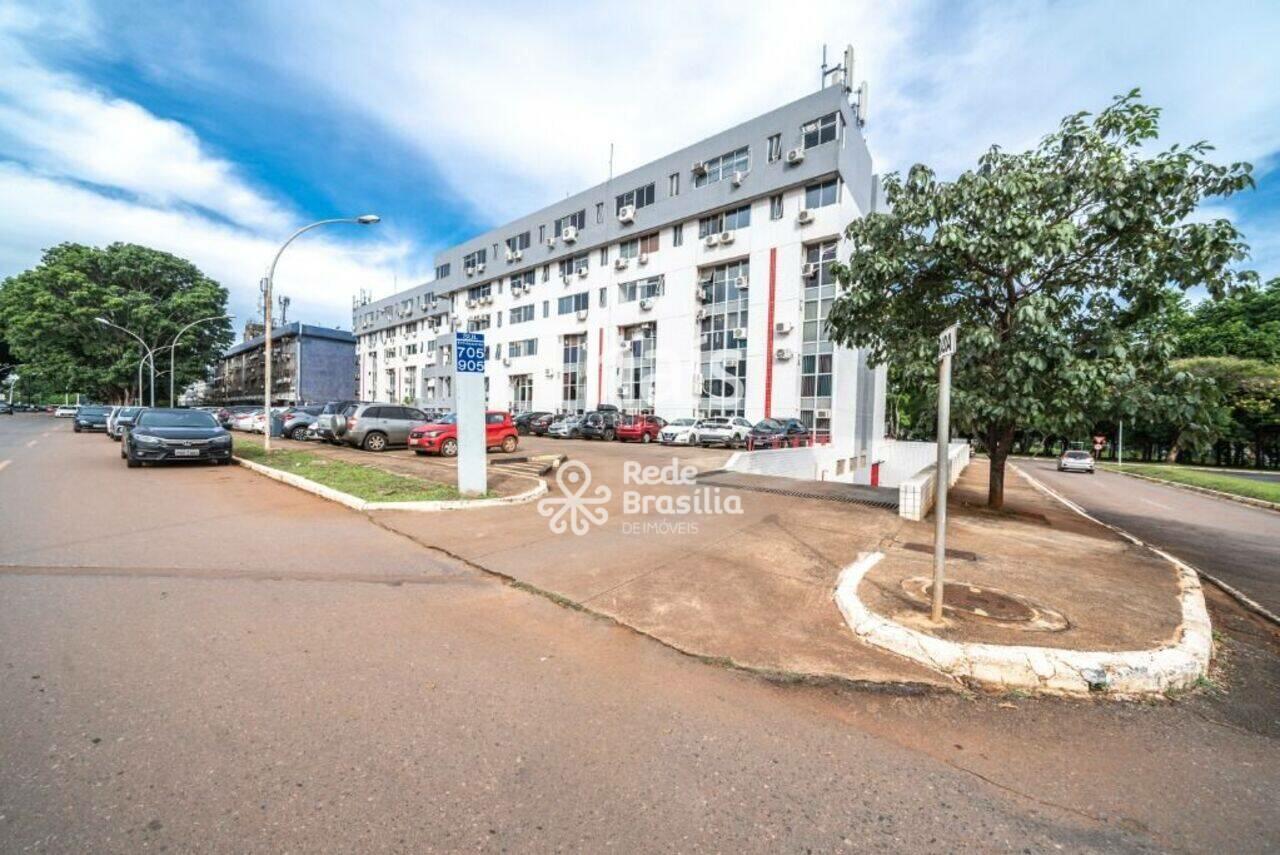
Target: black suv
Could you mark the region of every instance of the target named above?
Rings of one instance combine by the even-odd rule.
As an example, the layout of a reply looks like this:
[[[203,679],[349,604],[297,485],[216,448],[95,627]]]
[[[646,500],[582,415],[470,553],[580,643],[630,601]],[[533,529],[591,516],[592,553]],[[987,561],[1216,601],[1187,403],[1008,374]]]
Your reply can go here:
[[[213,461],[220,465],[230,464],[232,457],[232,438],[230,433],[220,425],[212,414],[197,409],[144,409],[122,439],[121,456],[126,459],[129,468],[136,468],[147,462]]]
[[[513,419],[518,434],[527,435],[533,432],[533,423],[544,416],[549,416],[553,414],[543,411],[531,411],[518,414]]]
[[[580,433],[583,439],[601,439],[607,441],[612,441],[616,438],[617,428],[621,421],[621,414],[615,409],[602,409],[586,414],[583,418],[579,426]]]
[[[809,428],[797,418],[767,418],[756,423],[750,431],[748,441],[753,446],[789,445],[801,441],[810,435]]]
[[[79,407],[73,419],[73,432],[90,431],[107,431],[106,420],[111,411],[110,407],[91,405]]]

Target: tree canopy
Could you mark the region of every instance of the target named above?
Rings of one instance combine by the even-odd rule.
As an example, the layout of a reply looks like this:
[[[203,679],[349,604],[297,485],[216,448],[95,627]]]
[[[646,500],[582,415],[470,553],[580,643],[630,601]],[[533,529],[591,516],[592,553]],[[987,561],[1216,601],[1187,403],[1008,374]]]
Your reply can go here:
[[[892,362],[901,381],[932,391],[936,384],[936,336],[951,323],[960,323],[960,344],[953,366],[953,414],[959,430],[980,436],[991,456],[990,506],[1003,504],[1004,464],[1017,429],[1034,424],[1065,430],[1088,430],[1115,388],[1128,386],[1167,363],[1176,342],[1169,323],[1170,295],[1199,285],[1219,296],[1253,280],[1232,268],[1248,254],[1242,236],[1229,221],[1195,222],[1190,217],[1204,199],[1229,195],[1253,185],[1249,164],[1216,165],[1206,158],[1212,147],[1202,142],[1149,154],[1150,143],[1158,137],[1159,110],[1142,102],[1136,89],[1095,115],[1083,111],[1067,117],[1031,151],[1010,154],[994,146],[954,181],[942,181],[924,164],[883,179],[888,210],[857,219],[847,229],[852,253],[835,271],[843,286],[828,319],[835,340],[868,349],[874,362]]]
[[[138,334],[150,347],[167,347],[182,327],[192,321],[226,314],[227,290],[185,259],[139,245],[117,243],[101,249],[67,242],[46,251],[39,265],[4,281],[0,289],[0,337],[6,341],[16,362],[20,362],[24,387],[47,395],[80,391],[100,400],[121,400],[136,386],[138,366],[143,351],[135,339],[95,322],[101,316]],[[176,388],[203,377],[207,367],[233,339],[229,319],[197,325],[183,335],[176,352]],[[168,349],[157,357],[156,372],[168,372]],[[157,389],[169,387],[166,373],[163,385],[157,378]]]

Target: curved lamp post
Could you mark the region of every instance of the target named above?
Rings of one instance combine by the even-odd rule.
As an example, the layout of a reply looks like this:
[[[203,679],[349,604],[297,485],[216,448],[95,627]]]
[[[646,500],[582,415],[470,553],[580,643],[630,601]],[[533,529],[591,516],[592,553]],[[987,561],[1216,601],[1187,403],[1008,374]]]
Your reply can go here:
[[[285,249],[296,239],[307,231],[326,225],[347,223],[351,224],[370,225],[380,222],[380,216],[368,214],[357,217],[326,219],[309,224],[295,231],[280,247],[270,265],[266,282],[264,297],[264,415],[265,420],[264,449],[269,452],[271,448],[272,363],[271,356],[272,332],[272,295],[274,272],[278,262]]]
[[[124,332],[138,341],[146,353],[145,361],[149,360],[151,366],[150,389],[150,406],[154,407],[155,401],[154,394],[155,374],[154,351],[139,335],[102,317],[95,317],[95,322]],[[142,361],[139,365],[139,400],[143,398],[142,375]]]
[[[200,319],[192,322],[183,327],[175,336],[171,344],[166,346],[170,351],[170,365],[169,372],[170,376],[169,407],[175,406],[175,359],[176,347],[180,338],[186,331],[199,324],[217,320],[229,320],[234,319],[235,315],[220,315]]]

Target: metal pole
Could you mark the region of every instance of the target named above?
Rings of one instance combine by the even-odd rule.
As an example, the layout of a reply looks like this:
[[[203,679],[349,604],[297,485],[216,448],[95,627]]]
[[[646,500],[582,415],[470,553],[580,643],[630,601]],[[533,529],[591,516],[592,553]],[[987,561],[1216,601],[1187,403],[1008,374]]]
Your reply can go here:
[[[1123,466],[1123,418],[1120,418],[1119,423],[1119,435],[1117,449],[1117,460],[1119,466]]]
[[[169,407],[175,407],[175,361],[176,347],[180,338],[186,331],[199,324],[215,320],[235,318],[233,315],[220,315],[200,319],[192,322],[183,327],[176,335],[169,348],[171,353],[170,366],[170,378]]]
[[[947,354],[941,358],[939,369],[939,390],[937,424],[937,457],[935,477],[935,535],[931,617],[933,623],[941,622],[943,609],[945,555],[945,534],[948,490],[949,486],[949,422],[951,371],[951,355]]]

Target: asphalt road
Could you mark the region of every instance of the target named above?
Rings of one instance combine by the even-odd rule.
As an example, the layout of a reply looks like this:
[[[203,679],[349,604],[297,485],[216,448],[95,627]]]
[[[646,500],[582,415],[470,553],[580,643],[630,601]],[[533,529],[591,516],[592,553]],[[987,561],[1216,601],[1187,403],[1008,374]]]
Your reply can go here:
[[[1280,765],[1275,722],[1238,712],[1227,693],[1205,693],[1169,703],[1131,704],[883,693],[828,686],[777,685],[692,660],[627,631],[479,575],[339,507],[233,467],[124,468],[112,443],[98,435],[73,435],[67,422],[31,416],[0,421],[0,852],[182,852],[511,850],[726,851],[1266,851],[1280,844],[1274,810]],[[1247,685],[1256,655],[1241,653],[1231,679]]]
[[[1054,461],[1020,459],[1016,463],[1099,518],[1123,529],[1237,588],[1275,614],[1280,614],[1280,513],[1105,471],[1093,475],[1057,472]]]

